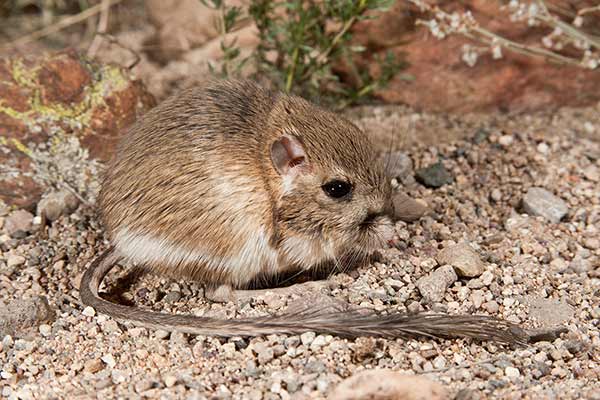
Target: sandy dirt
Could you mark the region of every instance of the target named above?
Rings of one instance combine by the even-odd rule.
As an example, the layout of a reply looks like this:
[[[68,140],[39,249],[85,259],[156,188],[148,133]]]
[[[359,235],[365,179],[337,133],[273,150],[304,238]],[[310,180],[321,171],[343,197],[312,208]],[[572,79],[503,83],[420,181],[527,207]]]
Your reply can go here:
[[[90,398],[94,392],[101,398],[325,398],[340,381],[363,369],[386,368],[421,375],[438,382],[459,398],[599,398],[599,338],[600,218],[600,142],[599,107],[580,110],[564,110],[554,115],[486,115],[461,117],[418,113],[404,108],[377,107],[361,110],[358,122],[386,150],[385,143],[392,143],[409,154],[416,170],[441,160],[454,182],[432,190],[415,181],[411,171],[398,188],[428,203],[433,213],[412,224],[398,223],[396,228],[402,242],[398,248],[382,250],[378,262],[347,273],[332,274],[327,288],[301,297],[266,294],[238,304],[211,304],[204,300],[200,284],[129,274],[127,269],[115,270],[105,282],[104,291],[110,292],[115,300],[163,312],[183,312],[227,318],[267,315],[307,301],[318,305],[337,300],[378,310],[425,311],[490,314],[529,327],[565,326],[569,331],[558,339],[515,348],[463,340],[390,340],[366,338],[351,341],[326,335],[274,336],[250,339],[223,339],[145,330],[83,309],[78,300],[78,282],[86,266],[106,245],[94,207],[79,206],[76,212],[19,239],[11,238],[4,232],[0,241],[0,298],[5,303],[44,295],[57,318],[20,338],[5,336],[0,345],[0,393],[6,398]],[[428,302],[418,288],[418,281],[439,268],[436,258],[441,249],[465,242],[480,256],[481,266],[478,277],[457,279],[444,292],[440,301]],[[558,224],[522,213],[522,200],[529,187],[543,187],[566,203],[569,211]],[[433,143],[431,139],[441,130],[453,141]]]

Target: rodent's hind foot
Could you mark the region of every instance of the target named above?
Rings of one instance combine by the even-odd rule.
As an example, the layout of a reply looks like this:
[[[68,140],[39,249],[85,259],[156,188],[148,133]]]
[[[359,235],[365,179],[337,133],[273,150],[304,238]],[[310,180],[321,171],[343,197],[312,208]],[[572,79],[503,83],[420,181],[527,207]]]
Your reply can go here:
[[[253,290],[234,290],[231,285],[221,285],[215,288],[205,288],[205,298],[210,301],[220,303],[246,301],[268,294],[268,293],[286,297],[293,295],[304,296],[311,293],[315,293],[329,287],[329,282],[326,280],[321,280],[317,281],[311,281],[300,283],[285,287]]]
[[[270,293],[285,297],[292,295],[297,295],[304,296],[308,294],[316,292],[329,287],[329,282],[326,280],[321,280],[317,281],[311,281],[294,284],[290,286],[255,290],[235,290],[235,296],[238,301],[243,300],[252,299]]]
[[[220,303],[235,302],[236,298],[235,292],[231,285],[224,285],[226,284],[215,287],[206,287],[204,293],[204,297],[208,300],[212,302]]]

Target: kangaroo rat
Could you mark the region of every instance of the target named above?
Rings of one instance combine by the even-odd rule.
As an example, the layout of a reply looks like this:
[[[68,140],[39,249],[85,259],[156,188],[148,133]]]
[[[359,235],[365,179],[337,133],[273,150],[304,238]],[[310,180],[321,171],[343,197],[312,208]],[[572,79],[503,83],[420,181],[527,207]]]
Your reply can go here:
[[[315,331],[350,337],[365,335],[392,337],[415,335],[442,337],[460,336],[514,343],[524,343],[526,332],[512,324],[487,317],[389,313],[385,314],[365,314],[361,312],[317,309],[257,319],[225,320],[151,312],[106,301],[98,296],[98,286],[113,264],[121,260],[137,263],[169,278],[181,277],[200,281],[210,287],[227,286],[243,288],[255,279],[297,269],[309,269],[366,255],[393,239],[391,187],[366,135],[344,118],[323,110],[300,98],[266,90],[248,81],[212,83],[203,89],[190,89],[167,100],[146,114],[124,136],[108,169],[99,198],[100,211],[113,247],[94,261],[81,280],[81,301],[103,313],[148,327],[219,336],[248,336]]]

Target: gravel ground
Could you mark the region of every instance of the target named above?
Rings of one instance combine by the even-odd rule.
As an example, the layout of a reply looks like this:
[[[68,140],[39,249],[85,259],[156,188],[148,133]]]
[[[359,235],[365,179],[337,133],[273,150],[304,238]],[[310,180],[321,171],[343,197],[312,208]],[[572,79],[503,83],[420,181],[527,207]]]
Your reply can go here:
[[[553,114],[520,116],[492,115],[458,117],[427,115],[397,107],[378,108],[361,112],[360,123],[374,135],[378,144],[406,151],[392,154],[393,160],[404,163],[396,180],[410,196],[426,201],[432,212],[413,223],[398,223],[399,248],[381,250],[377,262],[354,271],[331,276],[329,287],[304,296],[267,294],[242,303],[212,304],[205,301],[199,284],[162,279],[121,269],[112,272],[105,286],[117,301],[166,312],[183,312],[227,318],[264,315],[280,311],[299,302],[319,304],[340,301],[375,309],[422,310],[488,314],[513,321],[529,328],[563,326],[569,330],[558,339],[519,348],[462,340],[389,340],[366,338],[351,341],[312,333],[295,336],[276,335],[263,338],[227,340],[148,330],[117,322],[78,304],[78,284],[85,267],[106,245],[94,208],[84,205],[46,225],[28,213],[0,211],[0,298],[6,305],[0,314],[0,398],[94,398],[154,398],[293,399],[326,397],[342,380],[366,369],[383,368],[423,376],[442,385],[452,398],[577,398],[600,399],[600,341],[598,325],[600,318],[600,111],[600,106],[583,110],[561,110]],[[431,174],[436,170],[443,173],[441,181]]]

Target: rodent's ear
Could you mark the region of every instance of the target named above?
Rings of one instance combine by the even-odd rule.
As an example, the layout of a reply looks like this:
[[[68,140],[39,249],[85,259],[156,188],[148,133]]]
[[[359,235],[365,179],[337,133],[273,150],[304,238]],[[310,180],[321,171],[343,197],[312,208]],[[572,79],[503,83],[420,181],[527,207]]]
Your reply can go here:
[[[291,135],[283,135],[271,145],[271,159],[275,168],[280,175],[286,175],[293,169],[295,170],[308,165],[308,160],[301,142],[295,137]]]

